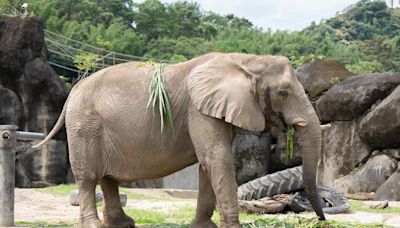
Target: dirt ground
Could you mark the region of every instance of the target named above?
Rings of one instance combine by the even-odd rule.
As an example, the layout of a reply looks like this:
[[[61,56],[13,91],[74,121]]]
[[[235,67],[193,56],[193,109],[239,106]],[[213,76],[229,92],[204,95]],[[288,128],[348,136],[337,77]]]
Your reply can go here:
[[[69,197],[57,196],[52,194],[39,192],[38,190],[32,189],[16,189],[15,196],[15,221],[33,222],[38,221],[76,223],[79,216],[79,207],[69,205]],[[381,214],[364,212],[363,211],[345,214],[331,215],[327,215],[327,219],[331,219],[335,220],[368,223],[377,223],[396,227],[400,227],[400,214]],[[143,200],[132,200],[128,199],[127,208],[142,209],[147,209],[153,211],[175,210],[190,205],[194,205],[196,201],[193,199],[180,199],[177,201],[165,201]],[[146,189],[138,189],[136,193],[161,196],[160,195],[169,194],[162,190]],[[283,219],[291,215],[279,214],[277,215],[266,215],[266,217]],[[391,201],[390,206],[400,207],[400,203]],[[312,213],[301,214],[299,216],[312,217]]]

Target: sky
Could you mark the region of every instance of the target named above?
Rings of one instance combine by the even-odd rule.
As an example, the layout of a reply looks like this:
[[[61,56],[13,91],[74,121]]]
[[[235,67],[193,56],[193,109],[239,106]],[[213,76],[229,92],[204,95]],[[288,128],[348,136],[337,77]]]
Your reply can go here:
[[[244,17],[248,19],[256,26],[264,29],[281,30],[286,30],[293,31],[300,30],[306,27],[314,20],[317,24],[323,19],[328,19],[352,4],[358,2],[358,0],[186,0],[199,3],[202,10],[215,12],[221,14],[233,14],[239,17]],[[171,3],[179,0],[160,0],[163,2]]]

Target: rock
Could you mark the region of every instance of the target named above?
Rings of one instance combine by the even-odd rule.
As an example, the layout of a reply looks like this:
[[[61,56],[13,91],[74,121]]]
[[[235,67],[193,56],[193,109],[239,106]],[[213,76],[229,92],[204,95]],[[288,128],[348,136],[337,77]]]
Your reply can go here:
[[[396,201],[400,201],[400,172],[396,171],[398,172],[393,173],[378,189],[377,188],[375,200],[385,200]]]
[[[386,201],[376,201],[364,202],[364,204],[368,205],[369,208],[374,209],[383,209],[388,207],[389,205],[389,201],[385,200]]]
[[[371,155],[372,156],[384,154],[389,156],[396,160],[400,160],[400,149],[384,149],[382,150],[374,150]]]
[[[349,173],[358,165],[369,157],[371,151],[367,145],[361,141],[358,135],[359,127],[359,123],[358,119],[353,121],[339,121],[331,123],[331,127],[322,131],[322,148],[320,156],[320,161],[318,167],[318,184],[325,186],[334,187],[334,180]]]
[[[0,124],[3,125],[9,125],[7,124],[17,125],[18,123],[23,121],[23,108],[20,100],[19,99],[17,94],[11,90],[7,89],[0,85]]]
[[[234,140],[232,145],[235,162],[236,173],[236,177],[238,185],[249,181],[267,174],[268,156],[270,148],[270,133],[265,133],[263,134],[255,133],[243,130],[240,130],[237,134]]]
[[[376,194],[373,192],[365,193],[359,192],[361,193],[346,193],[345,196],[346,198],[350,199],[366,201],[367,200],[371,200],[375,198]]]
[[[325,91],[335,84],[333,84],[336,79],[341,81],[349,77],[354,75],[354,74],[345,69],[343,65],[335,61],[327,60],[319,60],[309,63],[305,64],[295,71],[295,73],[299,81],[303,86],[310,99],[313,99],[320,95]]]
[[[17,141],[16,160],[16,187],[24,187],[28,188],[41,187],[46,187],[62,183],[65,181],[68,171],[68,162],[67,145],[65,141],[59,140],[51,140],[46,144],[37,150],[30,147],[39,141],[30,142],[28,141]]]
[[[373,148],[393,148],[400,147],[400,107],[400,85],[397,88],[370,112],[363,118],[360,124],[360,136],[363,140],[365,142]]]
[[[383,73],[381,74],[373,74],[353,76],[343,81],[329,89],[316,103],[316,110],[322,122],[339,121],[346,121],[351,120],[363,114],[375,103],[379,100],[384,98],[391,93],[392,90],[400,84],[400,73]]]
[[[375,192],[391,175],[396,169],[397,164],[391,158],[386,155],[379,155],[370,159],[366,164],[354,171],[348,175],[335,180],[335,188],[339,191],[346,193],[373,192]]]
[[[18,126],[19,130],[48,133],[54,125],[61,111],[68,94],[68,90],[57,74],[50,66],[47,61],[47,52],[44,39],[43,27],[38,17],[29,17],[25,18],[4,16],[0,15],[0,124],[14,124]],[[16,176],[16,183],[18,187],[43,187],[65,182],[66,172],[68,165],[65,131],[61,131],[54,139],[40,150],[32,150],[29,142],[19,142],[17,151]]]
[[[72,190],[70,194],[69,200],[70,198],[70,204],[73,206],[79,206],[79,190]],[[127,197],[126,193],[119,193],[121,205],[124,207],[126,206],[127,202]],[[103,193],[101,192],[96,191],[95,195],[96,199],[96,203],[101,202],[103,201],[104,197],[103,198]]]

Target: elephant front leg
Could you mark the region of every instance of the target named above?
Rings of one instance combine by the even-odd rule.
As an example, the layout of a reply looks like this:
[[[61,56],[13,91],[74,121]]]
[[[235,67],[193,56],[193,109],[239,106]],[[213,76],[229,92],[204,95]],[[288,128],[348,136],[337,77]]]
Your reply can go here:
[[[210,180],[206,173],[204,168],[200,164],[199,169],[199,190],[197,203],[196,216],[193,222],[191,223],[190,228],[216,228],[217,226],[211,220],[215,207],[216,200],[214,192],[211,185]]]
[[[189,129],[193,145],[198,159],[201,165],[205,169],[205,173],[209,179],[216,198],[221,216],[221,227],[228,228],[239,228],[239,223],[238,216],[239,212],[237,196],[237,187],[233,162],[232,148],[233,132],[232,126],[224,122],[202,114],[194,112],[191,116],[192,120],[190,123]],[[204,203],[199,201],[200,207],[198,209],[207,211],[211,208],[206,209],[200,204]],[[204,211],[198,211],[198,216],[206,214]],[[199,195],[199,200],[203,196]],[[212,199],[210,195],[208,199]],[[208,195],[211,194],[209,190]]]

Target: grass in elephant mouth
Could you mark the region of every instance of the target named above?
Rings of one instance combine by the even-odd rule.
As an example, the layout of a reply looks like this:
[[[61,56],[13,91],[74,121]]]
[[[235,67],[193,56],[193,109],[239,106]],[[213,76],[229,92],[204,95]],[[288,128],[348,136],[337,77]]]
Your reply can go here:
[[[287,163],[289,159],[293,159],[294,155],[294,140],[295,128],[292,126],[288,126],[286,130],[286,146],[285,159],[285,163]]]

